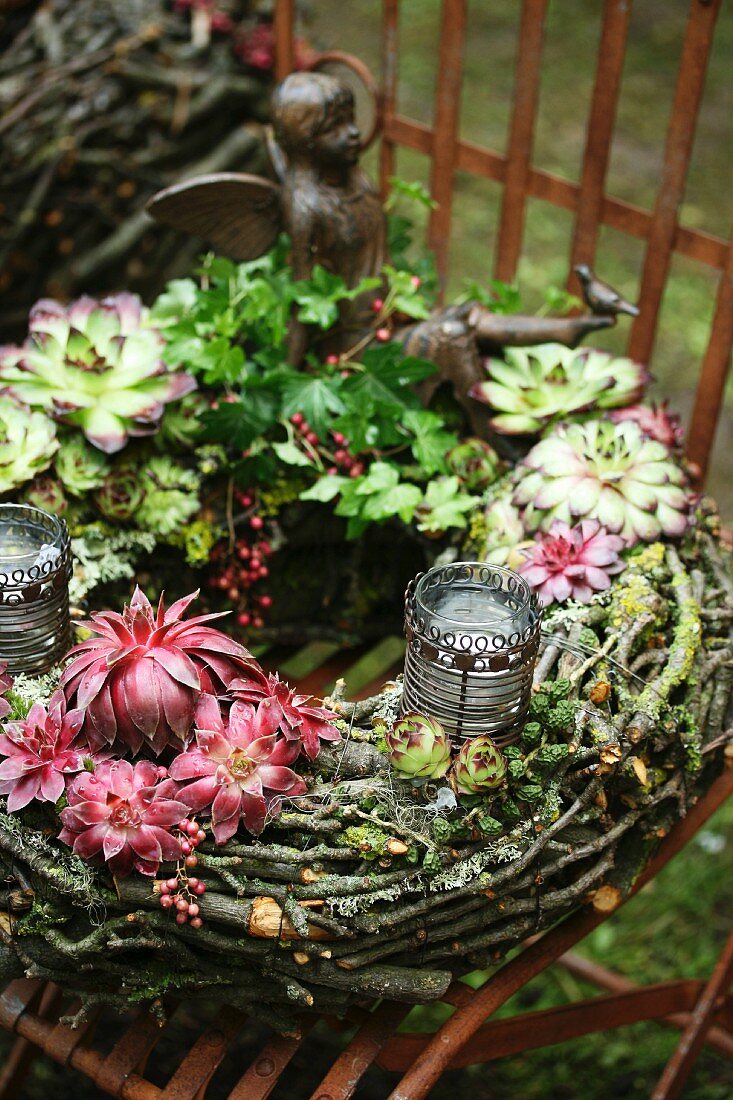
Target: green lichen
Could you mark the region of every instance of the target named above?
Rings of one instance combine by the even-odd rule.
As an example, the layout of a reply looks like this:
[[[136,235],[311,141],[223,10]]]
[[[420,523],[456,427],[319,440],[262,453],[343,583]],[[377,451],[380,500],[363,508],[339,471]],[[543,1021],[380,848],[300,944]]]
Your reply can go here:
[[[183,548],[187,563],[195,567],[204,565],[209,562],[212,549],[221,536],[221,530],[212,526],[209,522],[203,519],[197,519],[172,534],[169,538],[170,544]]]
[[[370,824],[365,824],[360,826],[350,826],[340,835],[340,839],[344,846],[351,848],[361,853],[362,857],[368,860],[373,860],[381,857],[385,852],[389,835],[380,829]]]

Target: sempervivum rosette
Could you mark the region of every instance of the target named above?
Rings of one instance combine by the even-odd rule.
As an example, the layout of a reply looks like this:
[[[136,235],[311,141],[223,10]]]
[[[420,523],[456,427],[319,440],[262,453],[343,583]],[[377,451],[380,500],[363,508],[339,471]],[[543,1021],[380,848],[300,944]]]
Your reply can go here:
[[[551,421],[595,408],[609,408],[633,403],[640,397],[648,380],[648,373],[642,365],[626,357],[615,357],[605,352],[594,349],[575,350],[556,343],[547,343],[528,348],[506,348],[503,359],[491,358],[486,362],[489,380],[475,383],[469,392],[476,399],[490,406],[497,413],[488,421],[496,431],[508,434],[526,434],[538,432]]]
[[[49,702],[48,710],[40,703],[33,704],[24,720],[7,722],[0,738],[0,756],[6,757],[0,764],[0,794],[7,796],[7,810],[14,813],[33,800],[55,803],[65,791],[66,777],[83,770],[84,752],[74,743],[84,717],[79,710],[67,711],[63,692],[56,691]],[[9,705],[3,699],[4,708]]]
[[[686,489],[685,475],[662,443],[644,436],[636,423],[627,420],[618,424],[606,420],[559,426],[535,445],[518,468],[519,481],[512,500],[517,506],[525,506],[523,521],[527,530],[549,530],[556,519],[571,524],[577,519],[596,518],[609,532],[619,535],[630,545],[638,540],[653,541],[661,536],[680,537],[686,529],[690,496]]]
[[[611,420],[616,423],[627,420],[635,421],[644,434],[671,448],[682,445],[685,436],[678,415],[669,412],[667,401],[660,404],[639,404],[613,410],[610,414]]]
[[[546,606],[555,601],[560,602],[570,599],[583,603],[589,602],[595,592],[610,588],[611,576],[623,570],[624,564],[617,556],[625,545],[622,537],[608,534],[596,520],[584,520],[572,528],[556,519],[548,533],[540,533],[534,545],[521,551],[525,559],[517,569],[537,593],[541,602]]]
[[[170,769],[171,779],[182,782],[193,780],[181,787],[178,796],[193,812],[209,811],[212,816],[212,830],[217,843],[223,844],[233,836],[241,821],[251,833],[261,834],[268,814],[274,817],[278,813],[282,797],[303,794],[307,784],[289,766],[301,752],[299,743],[277,735],[283,716],[281,706],[272,698],[264,699],[257,707],[238,701],[234,702],[225,723],[216,700],[208,695],[197,713],[196,745],[175,758]]]
[[[175,798],[175,785],[169,778],[160,782],[156,765],[149,761],[139,761],[134,766],[127,761],[117,760],[98,764],[93,774],[83,773],[73,780],[68,791],[68,806],[60,813],[64,827],[58,837],[61,841],[73,847],[75,854],[86,860],[104,860],[115,875],[126,876],[134,868],[144,875],[156,875],[161,862],[179,859],[182,853],[181,842],[169,831],[186,818],[187,807]]]
[[[30,312],[29,335],[23,346],[0,348],[0,382],[10,393],[33,408],[43,408],[57,418],[79,426],[92,444],[109,454],[121,450],[129,436],[149,435],[157,430],[166,404],[194,390],[196,383],[189,374],[171,370],[162,359],[163,339],[159,331],[147,325],[147,314],[137,296],[125,293],[100,301],[84,297],[66,306],[49,299],[40,300]]]
[[[33,412],[6,395],[0,397],[0,493],[5,493],[31,480],[36,474],[49,466],[58,447],[55,426],[43,413]]]
[[[456,791],[460,794],[476,794],[496,790],[504,783],[507,770],[506,760],[490,736],[482,735],[465,740],[455,760],[452,771],[452,778]]]
[[[414,779],[439,778],[445,775],[450,765],[450,742],[442,725],[438,720],[416,712],[408,712],[384,735],[389,751],[389,759],[395,771],[403,777]]]
[[[339,741],[341,735],[333,724],[338,718],[337,714],[325,708],[312,705],[312,697],[297,693],[285,682],[280,680],[278,675],[251,672],[249,680],[231,682],[229,689],[231,695],[241,701],[257,704],[265,700],[271,700],[277,703],[281,712],[281,728],[286,739],[300,743],[305,754],[311,759],[317,757],[322,741]]]
[[[182,616],[198,592],[177,601],[166,611],[161,598],[156,614],[146,596],[137,587],[132,599],[122,614],[106,611],[93,614],[91,622],[84,624],[95,636],[75,647],[70,654],[73,659],[65,670],[60,683],[70,704],[84,711],[83,733],[92,751],[113,744],[137,754],[144,745],[157,755],[169,744],[180,749],[192,727],[196,705],[201,693],[216,693],[225,689],[235,677],[246,678],[250,669],[259,671],[259,666],[244,647],[207,624],[221,615],[212,614],[186,619]]]

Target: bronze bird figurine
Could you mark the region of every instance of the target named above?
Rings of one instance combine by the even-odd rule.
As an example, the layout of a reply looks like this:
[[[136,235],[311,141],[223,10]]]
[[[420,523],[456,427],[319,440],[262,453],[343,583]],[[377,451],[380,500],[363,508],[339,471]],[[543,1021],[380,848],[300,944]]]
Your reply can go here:
[[[586,304],[595,315],[615,317],[622,312],[631,316],[638,316],[639,310],[637,306],[627,301],[611,286],[596,276],[590,267],[586,264],[578,264],[573,268],[581,284],[582,295]]]

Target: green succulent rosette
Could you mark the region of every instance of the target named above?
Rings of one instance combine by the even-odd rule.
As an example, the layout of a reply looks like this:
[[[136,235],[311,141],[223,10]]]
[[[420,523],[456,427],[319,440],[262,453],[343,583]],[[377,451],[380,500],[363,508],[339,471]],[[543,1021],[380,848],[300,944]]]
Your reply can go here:
[[[457,792],[461,794],[472,795],[496,790],[503,785],[507,770],[506,760],[490,736],[482,735],[465,740],[455,760],[452,772],[453,783]]]
[[[0,395],[0,493],[6,493],[24,484],[49,466],[59,446],[54,423],[42,413],[33,411],[6,395]]]
[[[14,397],[32,407],[43,409],[62,422],[77,425],[94,446],[109,454],[123,449],[129,437],[155,434],[167,403],[181,398],[196,388],[195,380],[184,372],[170,369],[162,358],[164,342],[159,331],[147,323],[147,314],[136,295],[125,293],[99,301],[84,296],[66,307],[50,299],[39,300],[30,312],[28,337],[23,345],[0,349],[0,381]]]
[[[138,469],[130,465],[122,464],[111,470],[105,478],[101,486],[94,495],[94,502],[103,516],[114,523],[125,523],[136,517],[145,496]]]
[[[395,771],[402,777],[412,779],[439,779],[447,773],[450,763],[450,744],[447,734],[439,721],[417,712],[409,712],[400,719],[385,735],[390,761]]]
[[[630,545],[639,540],[654,541],[662,536],[679,537],[686,531],[690,497],[684,473],[665,445],[644,435],[634,421],[618,422],[592,420],[582,424],[560,425],[535,445],[518,468],[519,480],[513,499],[514,504],[524,508],[523,519],[526,530],[549,530],[556,519],[571,525],[581,519],[597,519],[607,531],[621,536]]]
[[[489,422],[494,431],[506,434],[532,434],[540,431],[551,422],[596,408],[601,409],[631,405],[640,398],[649,379],[645,366],[625,357],[618,357],[596,349],[574,350],[557,343],[548,343],[526,348],[507,348],[502,359],[490,358],[486,363],[489,379],[474,384],[470,391],[474,398],[490,406],[494,413]]]
[[[55,470],[64,487],[74,496],[82,497],[101,486],[110,470],[109,462],[99,450],[89,445],[81,435],[68,435],[60,440],[60,447],[55,459]]]

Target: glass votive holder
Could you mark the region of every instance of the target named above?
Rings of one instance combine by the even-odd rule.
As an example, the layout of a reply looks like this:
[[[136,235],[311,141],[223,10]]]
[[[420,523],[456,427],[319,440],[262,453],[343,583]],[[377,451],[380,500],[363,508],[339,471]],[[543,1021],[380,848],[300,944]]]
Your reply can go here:
[[[0,662],[6,663],[9,673],[39,674],[48,670],[64,656],[70,646],[69,584],[72,570],[72,559],[68,529],[63,519],[27,505],[0,504]]]
[[[402,707],[403,712],[419,711],[439,720],[458,745],[465,738],[488,733],[500,747],[517,741],[529,707],[534,667],[540,640],[542,607],[524,579],[510,569],[479,562],[464,562],[434,567],[408,584],[405,600],[405,632],[407,640]]]

